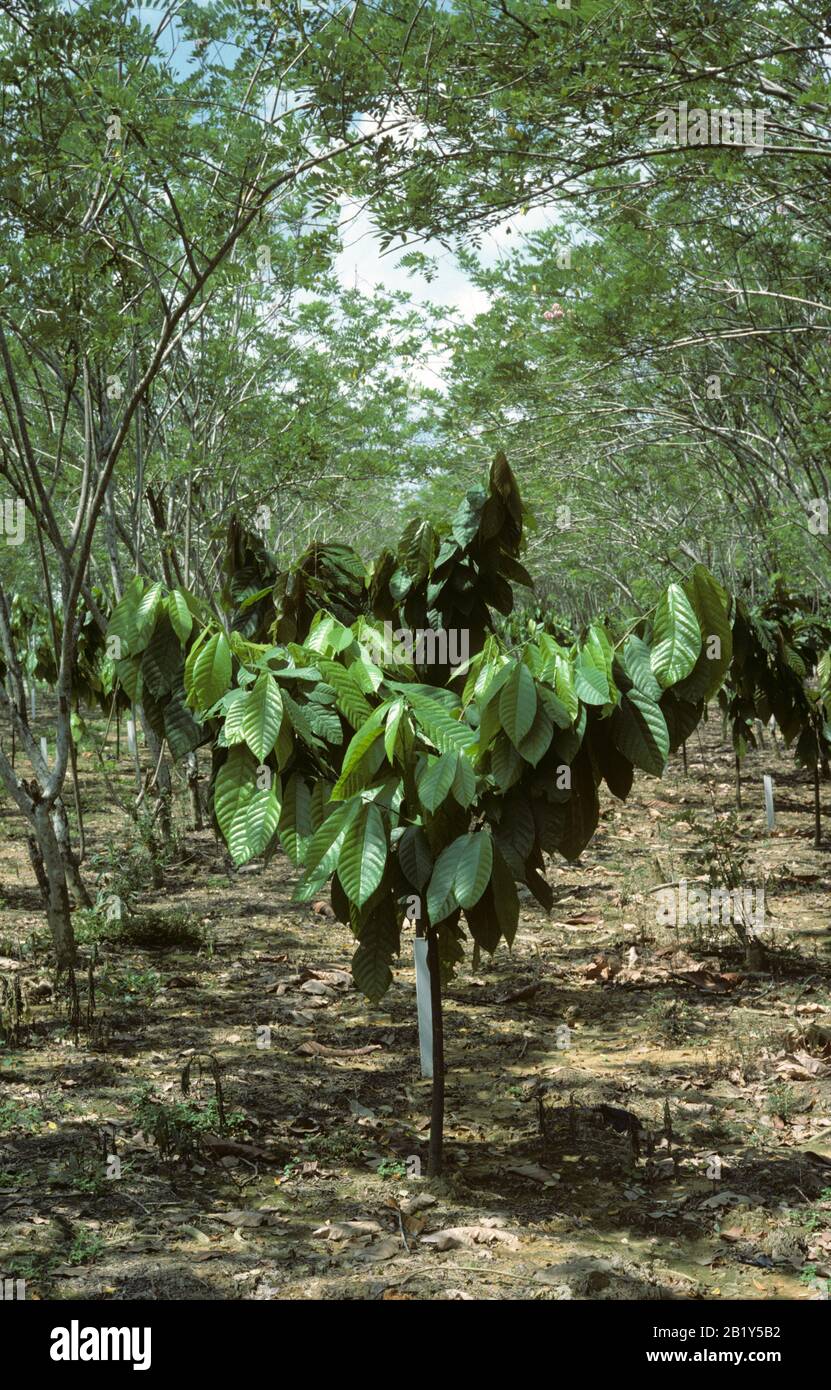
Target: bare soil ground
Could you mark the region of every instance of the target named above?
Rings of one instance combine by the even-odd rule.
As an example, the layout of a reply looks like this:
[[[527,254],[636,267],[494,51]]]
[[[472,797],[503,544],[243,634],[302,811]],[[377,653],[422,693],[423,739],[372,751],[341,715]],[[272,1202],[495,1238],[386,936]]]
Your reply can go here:
[[[447,991],[447,1173],[440,1182],[417,1176],[426,1154],[430,1082],[420,1080],[411,945],[407,935],[394,985],[380,1007],[370,1007],[349,981],[350,940],[325,903],[302,907],[291,901],[296,872],[281,854],[268,866],[234,873],[210,831],[186,832],[155,889],[134,827],[113,799],[131,794],[131,767],[125,755],[105,779],[91,751],[79,758],[89,886],[118,891],[149,934],[145,941],[84,912],[77,919],[85,963],[97,953],[89,1027],[87,979],[78,976],[83,1022],[76,1042],[50,978],[48,940],[18,816],[0,802],[0,975],[6,982],[6,1029],[0,1033],[0,1273],[26,1278],[28,1297],[67,1299],[525,1299],[817,1299],[831,1289],[831,931],[828,848],[814,849],[810,782],[780,746],[749,755],[735,833],[714,815],[735,809],[732,755],[715,714],[688,746],[688,774],[676,755],[663,782],[640,776],[626,807],[604,794],[601,827],[579,866],[551,863],[556,903],[550,915],[524,900],[517,942],[473,973],[469,958]],[[766,968],[750,972],[730,926],[657,924],[655,885],[704,875],[707,847],[731,834],[745,884],[766,887]],[[776,779],[777,829],[765,833],[761,772]],[[16,976],[25,1008],[17,1037],[8,1029]],[[217,1064],[225,1124],[220,1123],[211,1056]],[[190,1090],[182,1092],[182,1071],[191,1062]]]

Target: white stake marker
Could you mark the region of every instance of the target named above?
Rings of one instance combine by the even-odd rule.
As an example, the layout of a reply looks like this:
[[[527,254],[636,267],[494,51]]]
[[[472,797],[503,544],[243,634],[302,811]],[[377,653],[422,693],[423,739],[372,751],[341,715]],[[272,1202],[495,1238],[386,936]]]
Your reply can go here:
[[[432,1054],[432,1015],[430,991],[430,975],[427,956],[428,948],[427,938],[417,937],[413,940],[414,950],[421,1073],[423,1078],[433,1078]]]
[[[127,724],[128,749],[131,756],[135,756],[136,752],[136,728],[134,720],[128,717]]]
[[[763,776],[765,804],[767,819],[767,827],[769,832],[773,830],[775,826],[774,799],[773,798],[773,785],[771,776],[766,774]]]

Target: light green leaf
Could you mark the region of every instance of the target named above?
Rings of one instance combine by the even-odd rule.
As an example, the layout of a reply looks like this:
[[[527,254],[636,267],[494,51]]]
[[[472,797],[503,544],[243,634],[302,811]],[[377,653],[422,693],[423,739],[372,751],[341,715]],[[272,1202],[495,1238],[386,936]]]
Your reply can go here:
[[[626,671],[638,689],[651,700],[657,703],[661,694],[661,688],[654,676],[651,663],[651,652],[649,646],[637,636],[633,635],[628,638],[623,651],[623,663]]]
[[[701,632],[697,618],[688,598],[680,584],[672,583],[658,602],[654,621],[651,663],[653,673],[663,689],[675,684],[690,674],[697,660],[701,647]]]
[[[537,710],[537,695],[533,677],[525,664],[518,660],[511,675],[502,688],[499,697],[499,714],[502,727],[516,748],[533,726]]]
[[[204,712],[210,709],[229,688],[231,681],[231,651],[225,634],[221,632],[212,636],[199,651],[192,669],[192,693],[195,697],[198,708]]]
[[[313,834],[311,815],[311,793],[305,780],[297,773],[293,773],[289,778],[284,790],[279,826],[280,841],[284,849],[295,865],[301,864]]]
[[[245,833],[248,849],[252,857],[264,853],[278,829],[281,807],[278,794],[279,782],[269,787],[256,791],[245,809]]]
[[[338,876],[347,895],[358,907],[362,907],[381,883],[387,858],[387,836],[383,816],[375,803],[365,804],[347,831],[339,856],[337,868]]]
[[[242,713],[242,728],[245,739],[253,755],[262,763],[273,749],[280,731],[283,715],[283,703],[280,691],[275,680],[267,671],[263,671],[250,691]]]
[[[221,831],[232,853],[231,828],[240,810],[244,810],[256,792],[256,761],[244,744],[232,747],[226,760],[217,774],[214,786],[214,811]]]
[[[174,589],[169,594],[167,600],[167,611],[172,627],[183,646],[187,641],[193,628],[193,616],[183,595],[179,590]]]

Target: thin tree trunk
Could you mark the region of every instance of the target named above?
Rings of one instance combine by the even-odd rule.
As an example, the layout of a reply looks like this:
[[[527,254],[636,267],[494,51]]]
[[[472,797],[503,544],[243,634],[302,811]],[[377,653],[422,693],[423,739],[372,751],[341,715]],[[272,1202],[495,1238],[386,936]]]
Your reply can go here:
[[[198,831],[203,829],[203,820],[199,784],[198,758],[196,752],[190,752],[187,756],[186,762],[188,786],[191,803],[193,829]]]
[[[133,758],[136,786],[137,793],[141,790],[142,782],[142,773],[140,756],[138,744],[138,725],[136,719],[136,707],[132,705],[127,725],[128,733],[128,751]],[[129,747],[129,733],[131,723],[133,731],[133,745],[131,750]]]
[[[163,742],[149,724],[143,706],[137,706],[146,742],[150,765],[155,774],[155,783],[153,790],[155,800],[161,803],[159,814],[159,824],[163,842],[168,845],[172,837],[172,821],[171,817],[172,789],[169,766],[163,754]]]
[[[430,987],[433,1037],[433,1075],[430,1136],[428,1160],[428,1176],[441,1176],[443,1164],[443,1137],[445,1090],[443,1024],[440,968],[437,932],[431,926],[428,930],[428,965],[430,973]]]
[[[819,762],[815,760],[814,767],[814,790],[815,846],[819,848],[822,842],[821,807],[820,790],[820,773]]]
[[[68,888],[75,894],[78,902],[81,906],[88,907],[92,906],[92,900],[82,880],[77,859],[72,849],[69,824],[65,806],[59,798],[52,809],[52,824],[62,859]]]
[[[49,885],[43,862],[43,857],[39,848],[36,834],[31,834],[26,837],[31,865],[40,889],[45,911],[48,904],[49,896]]]
[[[71,969],[75,963],[76,953],[64,862],[52,822],[52,813],[44,802],[35,804],[33,815],[38,845],[48,886],[47,916],[52,936],[58,973]]]
[[[78,778],[77,753],[74,737],[70,731],[69,755],[72,777],[74,802],[78,829],[78,854],[76,862],[78,866],[83,862],[86,856],[85,834],[83,814]]]
[[[736,797],[737,807],[740,811],[742,807],[741,766],[740,759],[736,754],[735,763],[736,789]]]

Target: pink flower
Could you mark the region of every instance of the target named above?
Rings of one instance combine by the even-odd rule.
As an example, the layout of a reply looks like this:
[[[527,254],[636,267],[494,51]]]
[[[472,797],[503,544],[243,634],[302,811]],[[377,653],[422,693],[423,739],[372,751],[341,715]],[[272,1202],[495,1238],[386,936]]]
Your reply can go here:
[[[548,321],[553,321],[556,317],[555,313],[549,310],[548,310],[543,313],[543,318]]]
[[[542,317],[547,321],[553,321],[561,318],[564,316],[564,312],[559,303],[554,302],[548,310],[544,311]]]

